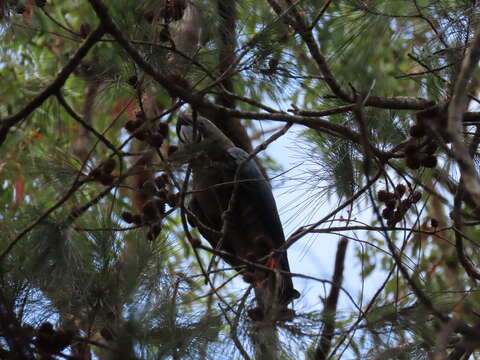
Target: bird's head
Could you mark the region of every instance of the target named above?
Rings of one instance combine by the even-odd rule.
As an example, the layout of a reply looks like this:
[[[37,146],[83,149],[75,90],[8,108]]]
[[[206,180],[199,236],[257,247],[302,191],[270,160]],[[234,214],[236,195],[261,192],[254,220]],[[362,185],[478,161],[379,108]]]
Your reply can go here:
[[[211,121],[198,115],[195,120],[190,113],[183,113],[178,116],[176,131],[180,141],[184,144],[201,143],[207,143],[219,145],[226,148],[233,147],[233,144],[229,138],[216,126]]]
[[[210,121],[204,117],[198,116],[194,119],[190,113],[184,112],[178,116],[176,129],[179,140],[183,145],[173,156],[171,160],[182,162],[196,162],[203,165],[205,158],[215,161],[220,161],[224,160],[228,149],[234,147],[232,141],[217,127]]]

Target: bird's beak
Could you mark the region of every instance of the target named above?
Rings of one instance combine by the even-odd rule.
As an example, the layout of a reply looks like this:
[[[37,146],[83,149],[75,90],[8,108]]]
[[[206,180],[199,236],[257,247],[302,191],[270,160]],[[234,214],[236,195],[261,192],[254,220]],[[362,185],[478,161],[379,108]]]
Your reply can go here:
[[[177,134],[181,142],[185,144],[197,142],[194,139],[201,140],[201,135],[197,128],[196,137],[194,137],[194,130],[191,122],[191,118],[185,115],[181,114],[178,118],[176,128]]]
[[[194,141],[193,130],[192,126],[184,124],[183,125],[177,126],[177,132],[179,139],[182,143],[193,143]]]

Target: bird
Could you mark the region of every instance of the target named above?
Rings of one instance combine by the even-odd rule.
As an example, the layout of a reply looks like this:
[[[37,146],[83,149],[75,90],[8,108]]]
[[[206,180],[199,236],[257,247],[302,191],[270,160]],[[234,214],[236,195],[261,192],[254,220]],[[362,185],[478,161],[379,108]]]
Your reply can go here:
[[[176,129],[183,153],[188,152],[188,162],[192,171],[191,191],[186,203],[189,224],[198,228],[200,233],[214,249],[222,250],[222,260],[239,270],[243,269],[245,282],[253,282],[258,306],[262,313],[263,318],[268,313],[282,312],[292,301],[301,295],[293,286],[286,250],[278,250],[285,244],[285,237],[275,201],[270,184],[265,177],[254,159],[244,150],[236,146],[219,128],[206,118],[198,115],[194,117],[191,113],[183,112],[178,117]],[[281,269],[282,273],[247,266],[245,272],[245,263],[241,259],[266,266],[272,270]]]

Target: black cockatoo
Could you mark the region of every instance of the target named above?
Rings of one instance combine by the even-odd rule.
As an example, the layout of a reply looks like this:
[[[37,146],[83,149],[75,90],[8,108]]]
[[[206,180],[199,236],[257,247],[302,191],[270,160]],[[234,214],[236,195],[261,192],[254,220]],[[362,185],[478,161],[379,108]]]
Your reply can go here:
[[[187,207],[190,213],[189,222],[196,227],[213,248],[218,248],[233,255],[222,257],[226,262],[237,268],[244,265],[238,258],[246,259],[252,262],[258,262],[272,269],[276,268],[283,271],[290,272],[286,251],[274,252],[285,243],[284,233],[270,185],[261,172],[254,159],[246,161],[248,153],[237,147],[233,143],[222,131],[206,118],[198,116],[195,122],[190,114],[183,113],[179,117],[177,124],[177,133],[184,149],[188,152],[188,158],[192,171],[192,191],[187,201]],[[260,308],[264,313],[286,309],[287,305],[300,295],[294,288],[291,277],[283,274],[255,269],[247,269],[247,276],[254,282],[257,301]],[[234,187],[233,183],[238,166],[236,193],[231,210],[225,218]],[[220,245],[222,226],[226,229],[226,233]],[[228,222],[225,227],[224,221]]]

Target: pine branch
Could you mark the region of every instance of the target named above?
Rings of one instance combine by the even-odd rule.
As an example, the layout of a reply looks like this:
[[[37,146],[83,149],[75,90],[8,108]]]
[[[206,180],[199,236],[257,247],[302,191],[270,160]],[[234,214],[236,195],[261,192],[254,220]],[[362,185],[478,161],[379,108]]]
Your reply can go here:
[[[335,328],[335,319],[340,287],[343,281],[344,264],[347,246],[348,246],[348,241],[346,238],[342,238],[338,244],[332,281],[333,284],[326,300],[324,309],[322,315],[322,323],[325,325],[318,345],[315,352],[315,360],[326,360],[330,350]]]
[[[463,60],[461,70],[455,82],[453,93],[448,109],[448,132],[452,139],[453,146],[452,148],[454,156],[461,170],[465,188],[478,208],[480,205],[480,180],[474,164],[466,146],[463,141],[462,130],[462,120],[467,100],[467,94],[469,91],[469,84],[474,71],[477,67],[480,59],[480,25],[478,25],[474,36],[474,40]]]
[[[59,102],[65,109],[70,116],[75,120],[81,124],[84,128],[92,133],[105,145],[110,149],[121,159],[121,155],[116,147],[107,139],[87,122],[79,115],[75,112],[71,106],[69,105],[61,92],[58,92],[56,95]]]
[[[21,110],[13,116],[6,118],[1,121],[0,134],[0,147],[4,142],[8,133],[11,128],[16,125],[44,103],[49,97],[56,94],[63,86],[69,77],[75,70],[82,60],[88,53],[91,48],[98,42],[105,33],[105,27],[100,26],[91,33],[57,76],[54,81],[32,100]]]

